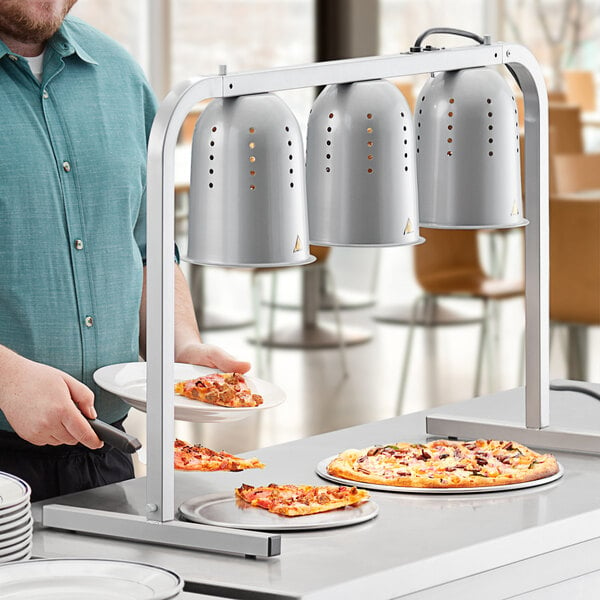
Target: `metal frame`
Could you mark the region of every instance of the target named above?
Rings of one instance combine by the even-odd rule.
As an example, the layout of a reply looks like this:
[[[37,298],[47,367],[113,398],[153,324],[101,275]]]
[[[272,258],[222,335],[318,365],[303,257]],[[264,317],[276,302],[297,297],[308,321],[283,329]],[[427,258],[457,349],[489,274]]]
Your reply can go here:
[[[525,437],[532,446],[557,447],[567,450],[600,452],[600,436],[549,429],[548,274],[548,147],[547,96],[541,69],[532,54],[523,46],[499,43],[407,54],[335,61],[231,75],[224,74],[186,81],[175,88],[161,104],[151,131],[148,153],[147,210],[148,214],[147,343],[147,398],[148,448],[146,522],[140,516],[55,505],[44,506],[43,525],[103,535],[221,551],[272,557],[280,552],[279,535],[221,529],[213,534],[212,529],[175,521],[172,443],[174,436],[173,373],[174,339],[174,156],[177,136],[185,117],[195,104],[208,98],[241,95],[486,66],[505,65],[512,72],[523,91],[525,102],[525,151],[527,214],[530,222],[526,236],[526,405],[524,425],[487,423],[432,416],[427,419],[428,432],[451,437]]]

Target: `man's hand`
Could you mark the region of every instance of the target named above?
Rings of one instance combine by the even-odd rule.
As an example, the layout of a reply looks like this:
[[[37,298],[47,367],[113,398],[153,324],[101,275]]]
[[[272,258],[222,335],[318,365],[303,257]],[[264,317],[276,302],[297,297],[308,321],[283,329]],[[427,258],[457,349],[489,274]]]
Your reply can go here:
[[[73,445],[81,443],[91,449],[97,449],[103,445],[84,417],[96,418],[93,392],[86,386],[66,373],[52,367],[31,361],[16,354],[2,355],[2,364],[0,368],[0,406],[11,426],[20,437],[36,445]]]
[[[219,347],[213,345],[198,343],[192,343],[182,349],[177,353],[176,362],[194,364],[218,369],[224,372],[229,372],[246,373],[251,367],[250,363],[245,361],[239,361]]]

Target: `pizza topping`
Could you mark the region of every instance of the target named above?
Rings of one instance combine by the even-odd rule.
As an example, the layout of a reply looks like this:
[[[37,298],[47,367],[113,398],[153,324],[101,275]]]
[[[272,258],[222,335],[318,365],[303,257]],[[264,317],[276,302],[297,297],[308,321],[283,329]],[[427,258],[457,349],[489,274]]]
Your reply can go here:
[[[255,487],[245,484],[235,490],[236,496],[252,506],[265,509],[273,513],[291,517],[319,513],[337,509],[361,503],[369,498],[368,492],[359,490],[355,487],[337,486],[281,485],[273,484],[263,487]]]
[[[176,383],[174,390],[176,394],[192,399],[219,406],[235,408],[255,407],[263,404],[263,398],[258,394],[252,392],[243,375],[236,373],[212,373],[202,377]]]

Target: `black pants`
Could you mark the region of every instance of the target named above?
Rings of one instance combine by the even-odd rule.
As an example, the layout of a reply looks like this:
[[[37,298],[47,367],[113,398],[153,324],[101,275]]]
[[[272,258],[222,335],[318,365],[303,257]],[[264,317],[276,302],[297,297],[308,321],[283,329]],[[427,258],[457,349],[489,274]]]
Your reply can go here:
[[[32,488],[31,501],[37,501],[133,478],[134,472],[131,456],[107,444],[99,450],[91,450],[80,444],[73,446],[66,445],[58,446],[36,446],[24,440],[12,432],[0,431],[0,471],[11,473],[26,481]],[[112,424],[123,431],[123,420]]]

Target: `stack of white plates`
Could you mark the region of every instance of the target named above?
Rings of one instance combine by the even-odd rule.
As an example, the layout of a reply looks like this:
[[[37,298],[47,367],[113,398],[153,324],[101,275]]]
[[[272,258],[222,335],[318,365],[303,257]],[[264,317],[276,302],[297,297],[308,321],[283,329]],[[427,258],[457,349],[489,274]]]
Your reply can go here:
[[[0,471],[0,563],[4,563],[29,559],[31,555],[33,528],[30,499],[31,490],[28,484],[17,477]]]

